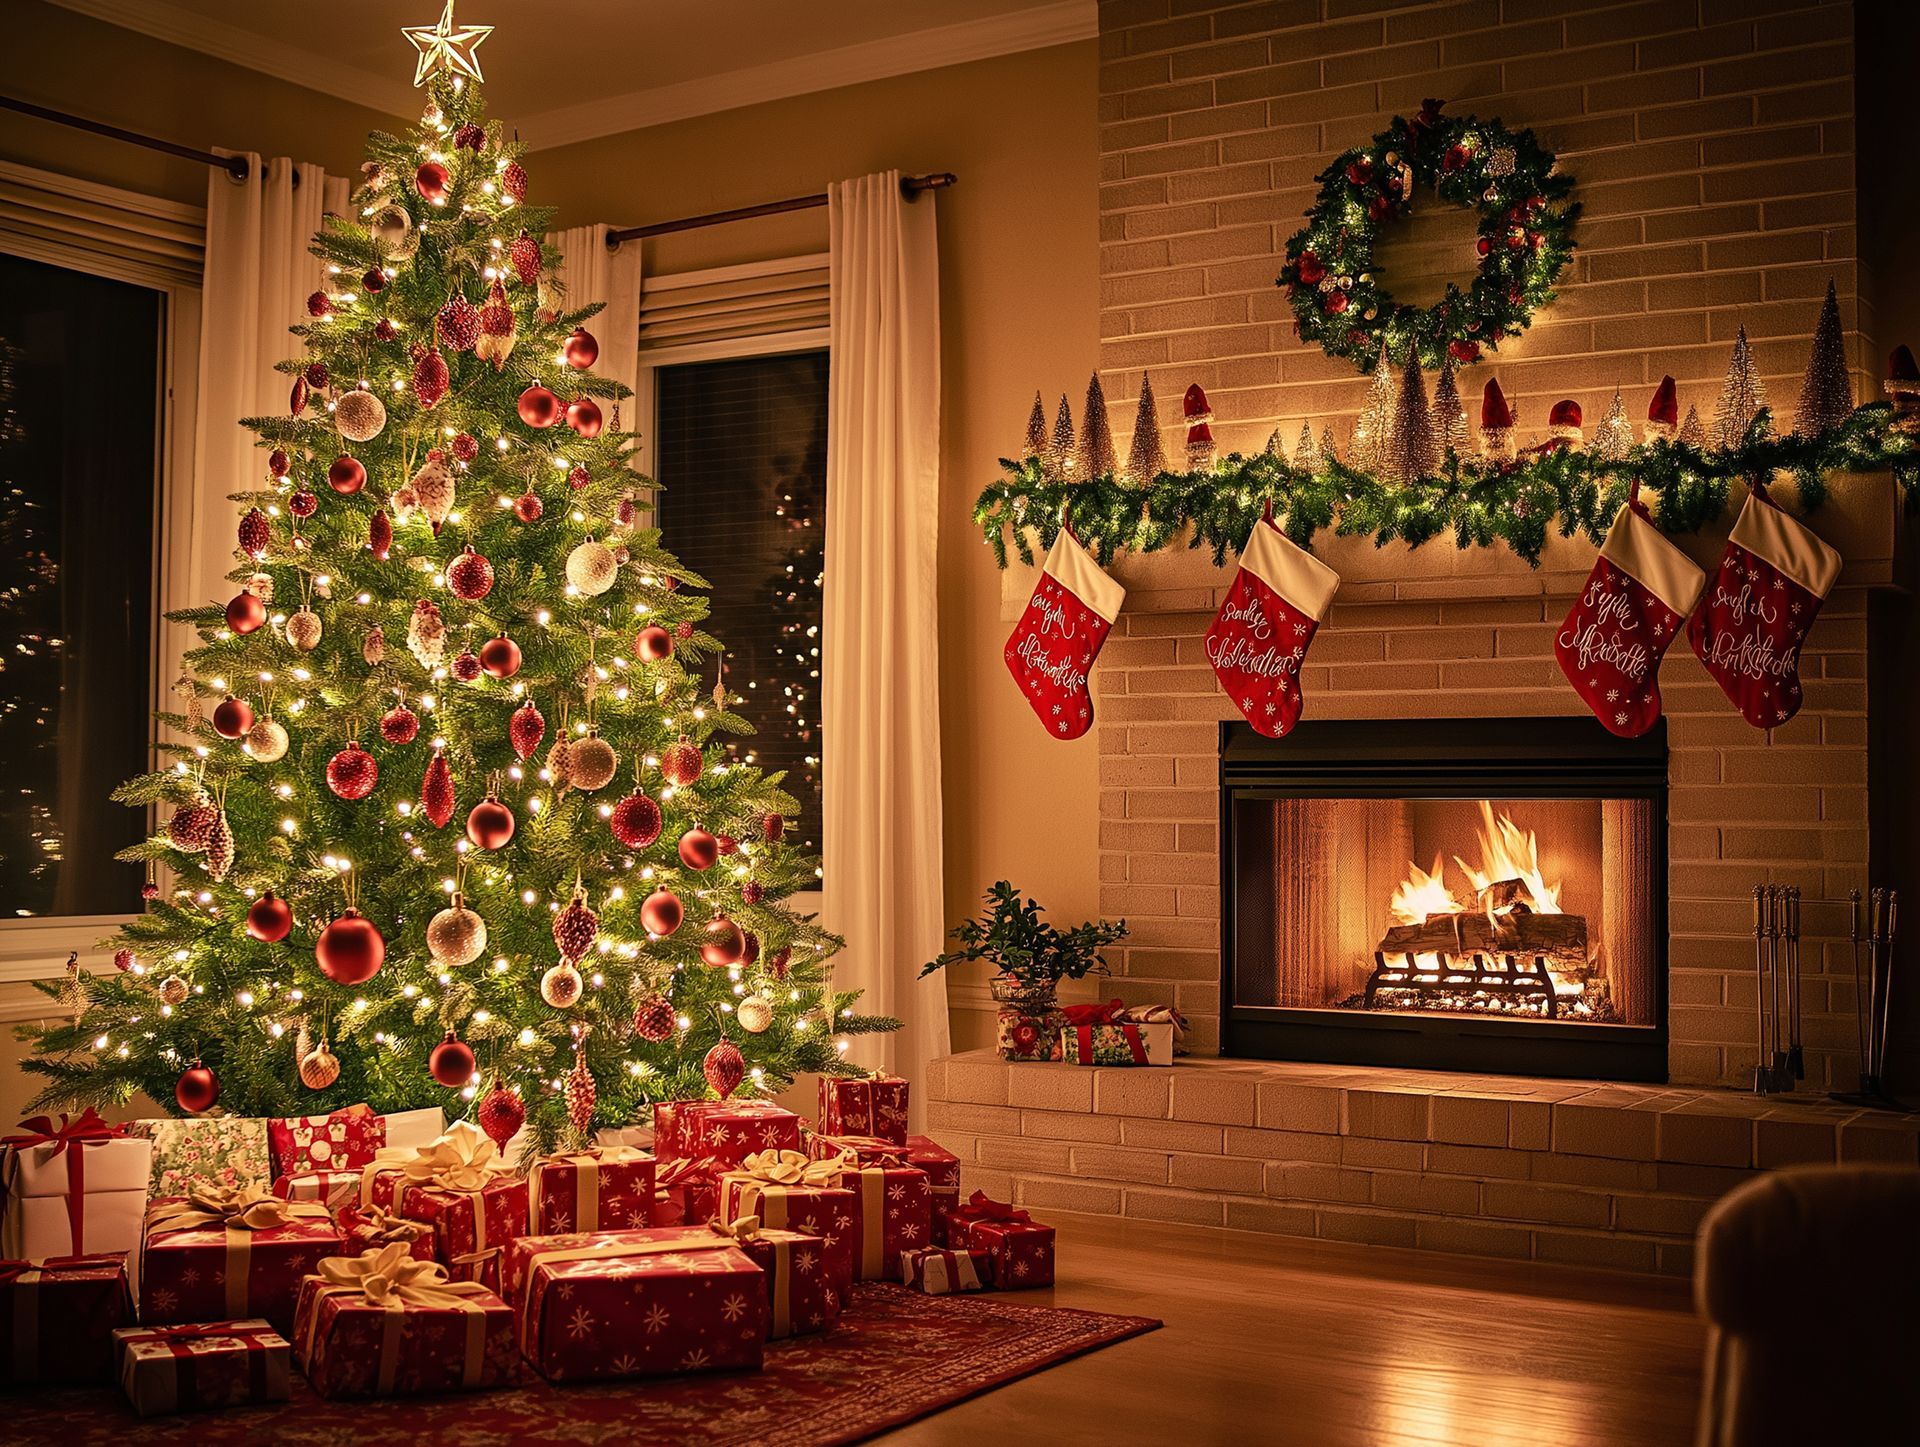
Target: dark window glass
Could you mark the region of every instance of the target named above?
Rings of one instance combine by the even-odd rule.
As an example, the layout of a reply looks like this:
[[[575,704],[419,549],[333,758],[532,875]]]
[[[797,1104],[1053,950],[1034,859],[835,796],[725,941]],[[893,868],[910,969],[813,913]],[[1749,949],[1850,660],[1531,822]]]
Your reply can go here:
[[[730,744],[734,756],[786,774],[785,787],[801,802],[802,814],[791,837],[811,851],[820,849],[820,667],[825,514],[828,354],[820,351],[665,367],[657,372],[657,474],[664,489],[659,511],[665,547],[712,584],[710,629],[726,646],[726,678],[757,734]]]
[[[162,297],[151,290],[0,254],[0,851],[0,912],[7,917],[123,913],[139,909],[140,869],[113,861],[114,853],[144,836],[146,819],[108,797],[118,783],[146,768],[151,700],[153,567]]]

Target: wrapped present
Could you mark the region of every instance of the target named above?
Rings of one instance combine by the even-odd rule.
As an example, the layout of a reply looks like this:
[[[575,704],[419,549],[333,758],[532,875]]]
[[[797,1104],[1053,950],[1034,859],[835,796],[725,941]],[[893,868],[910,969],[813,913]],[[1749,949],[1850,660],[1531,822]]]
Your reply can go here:
[[[410,1395],[477,1390],[512,1385],[519,1375],[513,1312],[497,1295],[476,1283],[450,1281],[440,1264],[407,1256],[405,1247],[396,1243],[357,1256],[328,1258],[302,1283],[294,1332],[302,1369],[316,1393],[327,1398]]]
[[[381,1207],[350,1204],[335,1210],[335,1223],[345,1239],[344,1255],[357,1256],[397,1243],[405,1247],[409,1255],[417,1260],[434,1261],[435,1241],[433,1228],[429,1224],[400,1217]]]
[[[1129,1006],[1124,1013],[1124,1019],[1140,1025],[1166,1024],[1172,1026],[1172,1054],[1177,1055],[1188,1054],[1184,1041],[1187,1025],[1186,1017],[1171,1003]]]
[[[359,1196],[361,1173],[358,1169],[315,1171],[279,1176],[272,1187],[274,1195],[284,1200],[320,1203],[333,1210],[356,1203]]]
[[[764,1228],[756,1219],[750,1218],[730,1224],[714,1221],[709,1228],[732,1242],[763,1271],[768,1303],[768,1338],[775,1340],[830,1331],[852,1298],[852,1245],[850,1237],[840,1236],[831,1240],[803,1232]]]
[[[986,1252],[929,1247],[902,1252],[902,1281],[910,1288],[932,1295],[979,1291],[985,1289],[988,1264]]]
[[[651,1224],[661,1226],[698,1225],[713,1218],[718,1206],[717,1178],[726,1168],[707,1158],[683,1159],[664,1164],[656,1162]]]
[[[292,1356],[288,1342],[266,1320],[258,1318],[210,1323],[122,1328],[112,1334],[121,1387],[137,1414],[144,1416],[289,1400]]]
[[[821,1076],[819,1083],[819,1127],[822,1134],[868,1136],[903,1145],[907,1139],[909,1082],[901,1077],[880,1073],[862,1077]]]
[[[369,1105],[359,1104],[326,1115],[272,1119],[267,1123],[273,1170],[276,1177],[328,1171],[356,1170],[368,1164],[387,1143],[387,1119],[374,1113]]]
[[[31,1261],[129,1251],[139,1244],[153,1152],[150,1142],[132,1137],[127,1127],[110,1126],[91,1108],[76,1118],[39,1116],[22,1121],[18,1131],[0,1140],[0,1258]]]
[[[855,1235],[857,1198],[839,1181],[845,1164],[840,1160],[811,1161],[796,1151],[766,1151],[750,1156],[736,1169],[719,1177],[717,1218],[726,1222],[757,1218],[763,1227],[798,1231],[848,1245],[850,1262]]]
[[[78,1381],[110,1381],[113,1363],[112,1339],[115,1329],[132,1321],[133,1313],[123,1254],[104,1254],[49,1261],[0,1260],[0,1385],[22,1386]]]
[[[1049,1059],[1056,1048],[1061,1015],[1058,1009],[1037,1014],[1003,1006],[996,1016],[996,1046],[1002,1058],[1015,1061],[1044,1061]]]
[[[339,1254],[345,1242],[322,1204],[285,1201],[254,1187],[242,1190],[200,1187],[187,1197],[156,1201],[149,1209],[144,1246],[133,1256],[135,1296],[142,1324],[174,1324],[263,1317],[284,1332],[291,1329],[299,1283],[323,1258]]]
[[[518,1318],[522,1354],[551,1382],[565,1382],[687,1372],[760,1368],[768,1325],[768,1291],[760,1268],[736,1246],[703,1225],[524,1239],[511,1248],[508,1272],[519,1279]]]
[[[927,1175],[930,1187],[958,1190],[960,1171],[960,1159],[924,1135],[909,1135],[902,1144],[871,1136],[850,1135],[838,1136],[815,1131],[807,1136],[807,1153],[814,1160],[834,1160],[850,1153],[862,1164],[896,1162],[917,1167]]]
[[[662,1164],[678,1159],[709,1158],[727,1169],[760,1150],[798,1150],[800,1146],[800,1117],[766,1100],[730,1100],[666,1101],[654,1105],[654,1155]]]
[[[984,1192],[974,1191],[968,1201],[946,1213],[944,1235],[950,1249],[983,1252],[989,1284],[1000,1290],[1035,1288],[1053,1284],[1055,1259],[1055,1229],[1032,1221],[1027,1211],[991,1200]]]
[[[546,1157],[533,1166],[529,1179],[531,1233],[541,1235],[641,1227],[652,1225],[656,1162],[651,1155],[626,1146],[598,1147]]]
[[[416,1149],[430,1144],[447,1132],[444,1111],[437,1106],[417,1110],[387,1113],[381,1116],[385,1148]]]
[[[399,1163],[397,1171],[383,1170],[380,1159],[363,1170],[363,1182],[373,1186],[372,1201],[363,1187],[362,1205],[389,1204],[394,1214],[430,1225],[435,1233],[435,1256],[455,1281],[476,1281],[496,1291],[501,1287],[501,1254],[511,1241],[528,1231],[528,1181],[511,1174],[497,1157],[495,1144],[470,1123],[458,1122],[444,1137]],[[387,1203],[378,1199],[382,1181],[392,1181]]]
[[[129,1132],[152,1142],[150,1194],[153,1198],[183,1196],[200,1186],[236,1189],[269,1189],[272,1179],[266,1120],[234,1116],[132,1121]]]
[[[1058,1058],[1072,1064],[1131,1066],[1172,1064],[1175,1027],[1170,1020],[1140,1022],[1129,1018],[1123,1002],[1116,1000],[1104,1003],[1065,1006],[1065,1021],[1060,1029]]]

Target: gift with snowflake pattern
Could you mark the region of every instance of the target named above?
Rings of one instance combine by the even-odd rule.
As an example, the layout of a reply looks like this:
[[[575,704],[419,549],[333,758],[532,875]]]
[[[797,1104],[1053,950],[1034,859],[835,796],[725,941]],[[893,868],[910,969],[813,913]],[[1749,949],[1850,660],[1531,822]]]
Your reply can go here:
[[[867,1136],[902,1145],[907,1139],[909,1082],[901,1077],[878,1073],[868,1076],[853,1077],[821,1076],[819,1083],[819,1130],[826,1134]]]
[[[852,1245],[855,1238],[857,1200],[853,1191],[840,1184],[841,1160],[813,1161],[795,1151],[765,1151],[752,1156],[717,1181],[716,1217],[724,1223],[757,1218],[763,1227],[799,1231]]]
[[[446,1267],[452,1280],[477,1282],[497,1292],[501,1284],[501,1259],[509,1243],[527,1232],[529,1217],[529,1189],[527,1180],[500,1172],[469,1188],[437,1184],[416,1184],[402,1179],[393,1194],[393,1214],[429,1225],[434,1233],[434,1258]]]
[[[139,1321],[149,1325],[264,1318],[282,1332],[290,1331],[300,1282],[324,1258],[340,1254],[346,1243],[322,1204],[285,1202],[256,1189],[221,1193],[202,1188],[189,1197],[156,1201],[150,1206],[144,1244],[133,1258]]]
[[[931,1239],[931,1195],[926,1174],[916,1167],[897,1165],[858,1165],[843,1163],[839,1181],[854,1192],[855,1279],[860,1280],[900,1280],[902,1251],[928,1245]]]
[[[656,1184],[655,1158],[630,1146],[604,1146],[546,1157],[533,1166],[529,1176],[531,1230],[536,1235],[645,1227],[653,1224],[653,1203]]]
[[[522,1355],[548,1380],[556,1383],[722,1370],[757,1370],[762,1365],[770,1309],[762,1270],[736,1246],[703,1225],[523,1239],[510,1248],[509,1274],[519,1282],[518,1325]]]
[[[825,1237],[798,1231],[759,1229],[736,1237],[735,1243],[765,1273],[770,1340],[830,1331],[850,1301],[853,1277],[853,1248],[851,1235],[836,1234]]]
[[[345,1254],[354,1257],[396,1242],[405,1246],[410,1258],[427,1261],[435,1260],[434,1229],[428,1224],[396,1216],[383,1207],[349,1204],[335,1209],[334,1220],[346,1241]]]
[[[291,1390],[291,1351],[288,1341],[263,1318],[181,1325],[127,1327],[113,1332],[113,1346],[121,1389],[137,1414],[144,1416],[286,1401]]]
[[[987,1283],[988,1263],[987,1252],[928,1247],[902,1253],[902,1280],[907,1287],[929,1295],[952,1294],[984,1290]]]
[[[992,1200],[980,1191],[973,1192],[968,1201],[946,1212],[943,1234],[950,1248],[984,1252],[989,1284],[1000,1290],[1033,1288],[1053,1285],[1055,1268],[1055,1229],[1033,1221],[1026,1210]]]
[[[709,1158],[727,1168],[762,1150],[799,1150],[801,1117],[769,1101],[750,1100],[684,1100],[654,1104],[654,1155],[661,1164],[682,1159]]]
[[[108,1380],[112,1367],[113,1331],[134,1319],[124,1255],[111,1253],[47,1261],[16,1260],[0,1261],[0,1386]]]

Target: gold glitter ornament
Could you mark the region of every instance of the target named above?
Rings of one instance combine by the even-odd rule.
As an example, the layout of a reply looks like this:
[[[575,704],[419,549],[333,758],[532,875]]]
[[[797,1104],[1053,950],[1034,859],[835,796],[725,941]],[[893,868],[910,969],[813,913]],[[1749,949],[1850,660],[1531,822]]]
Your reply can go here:
[[[356,389],[344,393],[336,403],[333,416],[336,427],[342,436],[352,442],[366,442],[378,436],[384,429],[387,419],[386,407],[380,398],[369,390]]]
[[[763,995],[751,994],[741,1000],[736,1008],[736,1017],[742,1028],[750,1033],[759,1034],[769,1028],[774,1018],[773,1006]]]
[[[434,915],[427,929],[427,942],[430,954],[436,963],[446,967],[463,966],[477,959],[486,947],[488,935],[484,920],[474,911],[466,907],[462,896],[456,893],[450,906]]]
[[[543,1001],[555,1009],[567,1009],[577,1003],[584,989],[584,981],[579,971],[569,962],[563,961],[549,969],[542,977],[540,991]]]

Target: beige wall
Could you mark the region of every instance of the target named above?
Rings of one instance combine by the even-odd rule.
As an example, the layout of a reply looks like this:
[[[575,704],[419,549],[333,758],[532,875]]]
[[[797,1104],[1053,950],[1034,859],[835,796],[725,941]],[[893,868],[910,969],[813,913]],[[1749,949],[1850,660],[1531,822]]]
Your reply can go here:
[[[1000,578],[970,521],[971,502],[1020,438],[1034,388],[1079,394],[1096,361],[1097,268],[1096,45],[1090,41],[756,106],[545,152],[528,159],[534,200],[560,207],[560,224],[636,224],[820,191],[828,181],[884,168],[955,171],[961,183],[937,199],[943,299],[943,445],[939,566],[947,915],[960,918],[992,879],[1010,876],[1065,918],[1088,916],[1096,906],[1096,742],[1057,743],[1043,734],[1001,669]],[[0,50],[0,91],[189,144],[293,155],[344,173],[357,168],[364,132],[389,118],[36,2],[27,9],[29,43]],[[205,168],[10,115],[0,122],[0,156],[125,188],[197,203],[205,197]],[[681,234],[647,243],[650,274],[824,250],[824,210]],[[956,1046],[983,1044],[992,1027],[979,982],[954,981]],[[29,1093],[10,1036],[0,1040],[0,1120]],[[0,1019],[23,999],[25,987],[1,987]]]

